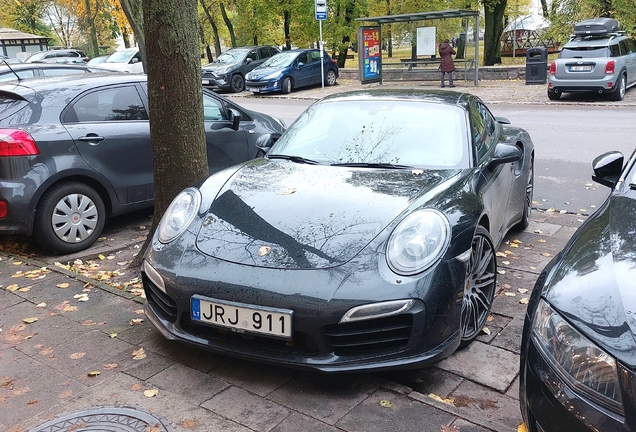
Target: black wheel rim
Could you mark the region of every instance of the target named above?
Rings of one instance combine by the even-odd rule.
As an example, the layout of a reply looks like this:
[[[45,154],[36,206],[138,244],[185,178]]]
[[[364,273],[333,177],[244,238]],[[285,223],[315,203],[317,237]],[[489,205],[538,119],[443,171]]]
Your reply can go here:
[[[467,277],[465,282],[461,321],[462,341],[469,341],[475,338],[486,322],[493,301],[496,285],[496,261],[494,248],[491,242],[485,235],[479,233],[473,238],[472,248]]]
[[[238,76],[234,76],[232,79],[232,85],[233,89],[235,92],[239,92],[243,90],[243,81],[242,77]]]

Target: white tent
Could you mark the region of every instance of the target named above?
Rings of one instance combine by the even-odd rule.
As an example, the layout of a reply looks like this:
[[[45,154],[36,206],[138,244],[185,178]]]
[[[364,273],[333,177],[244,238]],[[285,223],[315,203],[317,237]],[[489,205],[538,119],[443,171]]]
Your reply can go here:
[[[549,26],[551,24],[547,20],[540,15],[536,14],[528,14],[530,15],[521,16],[509,24],[504,30],[504,32],[512,31],[517,30],[540,30]]]

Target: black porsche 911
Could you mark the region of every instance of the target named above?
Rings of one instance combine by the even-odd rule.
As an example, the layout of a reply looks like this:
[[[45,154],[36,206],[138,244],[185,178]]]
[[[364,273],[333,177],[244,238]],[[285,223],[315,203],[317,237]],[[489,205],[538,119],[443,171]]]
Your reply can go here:
[[[329,96],[311,106],[274,144],[275,137],[264,135],[258,144],[269,151],[266,157],[223,170],[177,196],[164,214],[143,261],[142,274],[147,301],[146,315],[165,337],[228,355],[294,367],[336,372],[421,367],[443,359],[478,336],[488,316],[496,289],[497,268],[495,251],[509,229],[527,227],[532,204],[534,147],[528,134],[502,118],[496,119],[478,97],[458,92],[374,89]]]
[[[520,402],[522,414],[530,432],[557,431],[579,432],[594,431],[636,431],[636,292],[632,278],[636,275],[636,243],[633,236],[636,231],[636,152],[623,168],[624,156],[619,152],[610,152],[595,158],[593,180],[612,188],[612,192],[602,206],[577,230],[561,253],[548,264],[538,279],[529,302],[522,335],[520,381]]]

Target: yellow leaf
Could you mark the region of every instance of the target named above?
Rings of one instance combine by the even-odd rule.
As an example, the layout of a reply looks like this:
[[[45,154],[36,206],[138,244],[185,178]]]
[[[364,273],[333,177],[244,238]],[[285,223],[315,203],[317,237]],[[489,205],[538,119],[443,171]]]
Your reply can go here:
[[[26,292],[30,291],[31,287],[30,286],[26,286],[28,287],[24,287],[17,290],[20,292]]]
[[[72,312],[77,310],[77,308],[76,306],[72,306],[68,305],[62,308],[63,313],[64,312]]]
[[[118,334],[116,333],[112,333],[108,335],[110,336],[108,337],[112,338],[116,338]]]
[[[133,359],[138,360],[139,360],[143,359],[147,357],[143,348],[140,348],[140,349],[133,351],[132,356],[133,354]]]
[[[17,272],[10,277],[14,278],[19,278],[24,276],[23,272],[19,271],[20,272]]]
[[[544,239],[539,239],[538,242],[541,243],[546,243],[546,240]]]
[[[392,407],[392,402],[388,400],[384,399],[379,401],[379,405],[383,407],[388,408]]]
[[[552,254],[545,252],[547,253],[542,253],[541,255],[546,257],[550,257],[551,255]]]
[[[491,332],[487,327],[483,327],[482,330],[483,333],[490,336]]]
[[[151,398],[157,395],[159,391],[156,389],[150,389],[144,391],[144,396]]]
[[[92,371],[87,374],[90,377],[95,377],[101,374],[101,372],[99,371]]]
[[[39,320],[38,319],[37,317],[32,317],[28,318],[25,318],[21,321],[26,324],[30,324],[35,322]]]
[[[43,308],[47,306],[47,303],[43,302],[42,302],[37,305],[35,306],[38,308]]]
[[[7,291],[14,292],[17,290],[18,290],[19,286],[18,284],[13,284],[6,287],[6,289]]]
[[[582,208],[579,210],[579,211],[583,213],[587,212],[587,210]]]
[[[509,246],[512,248],[517,248],[519,247],[517,243],[511,243]]]
[[[100,260],[104,260],[105,258],[106,257],[102,254],[99,254],[98,257]]]
[[[529,300],[529,298],[523,298],[521,299],[520,299],[519,303],[522,304],[528,304]]]
[[[56,285],[59,288],[64,289],[69,287],[69,283],[61,283]]]
[[[506,273],[505,270],[497,270],[497,273],[501,275],[504,275]]]
[[[504,259],[507,255],[504,253],[500,252],[496,252],[496,256],[499,257],[504,257]]]
[[[516,239],[514,239],[513,242],[515,244],[522,244],[522,242],[520,240]]]
[[[15,261],[14,260],[13,265],[21,265],[22,263],[22,261]]]
[[[516,294],[511,292],[505,292],[504,295],[507,296],[511,297],[516,296]]]
[[[137,314],[142,315],[144,314],[144,310],[142,309],[138,309],[134,311],[136,315]]]
[[[522,422],[519,426],[518,425],[517,432],[528,432],[528,429],[524,422],[523,424]]]

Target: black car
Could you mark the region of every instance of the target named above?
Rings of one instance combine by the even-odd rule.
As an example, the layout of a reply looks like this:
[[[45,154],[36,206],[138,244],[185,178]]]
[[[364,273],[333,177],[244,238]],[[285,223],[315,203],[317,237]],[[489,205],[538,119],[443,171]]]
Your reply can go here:
[[[495,252],[509,228],[528,226],[532,199],[534,146],[527,132],[494,117],[478,97],[456,92],[377,89],[329,96],[306,110],[270,149],[265,158],[250,161],[214,175],[177,196],[162,219],[141,265],[147,316],[165,337],[228,355],[294,367],[336,372],[418,367],[436,363],[475,338],[486,322],[496,289],[497,267]],[[263,135],[258,144],[268,149],[273,139]]]
[[[94,72],[103,73],[108,71],[104,69],[78,64],[39,63],[25,63],[6,65],[0,60],[0,82],[25,79],[37,77],[92,73]]]
[[[151,146],[149,130],[146,75],[94,73],[81,76],[41,78],[0,86],[0,232],[32,235],[45,247],[61,253],[69,253],[85,249],[98,238],[107,217],[125,213],[152,205],[154,196]],[[204,89],[204,114],[208,159],[212,172],[255,158],[259,151],[254,144],[262,134],[279,134],[285,129],[281,120],[245,109]]]
[[[246,74],[272,56],[280,52],[279,49],[272,46],[248,46],[244,47],[233,48],[224,52],[214,61],[203,66],[202,71],[202,83],[204,87],[215,90],[229,90],[233,92],[242,92],[245,88],[245,78]]]
[[[600,155],[593,163],[595,181],[612,188],[611,194],[603,204],[576,232],[561,253],[552,260],[537,280],[530,299],[523,329],[520,372],[520,403],[523,417],[531,432],[552,431],[636,431],[636,291],[632,277],[636,277],[636,218],[636,157],[634,153],[623,170],[624,156],[617,151]]]

